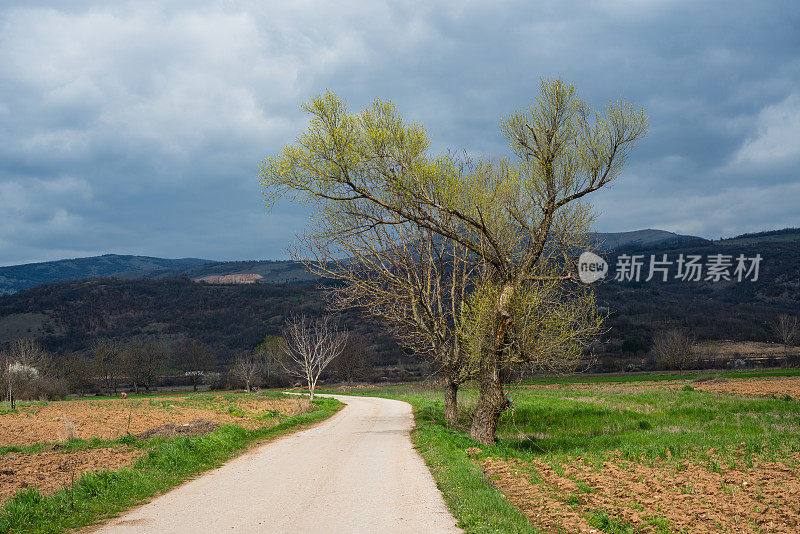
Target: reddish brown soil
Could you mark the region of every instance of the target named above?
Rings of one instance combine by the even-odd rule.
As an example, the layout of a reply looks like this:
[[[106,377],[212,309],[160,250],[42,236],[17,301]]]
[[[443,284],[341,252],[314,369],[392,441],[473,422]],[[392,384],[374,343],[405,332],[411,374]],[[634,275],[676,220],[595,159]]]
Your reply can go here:
[[[17,492],[30,487],[36,487],[42,494],[51,494],[66,486],[68,487],[84,473],[94,471],[119,468],[131,465],[144,451],[123,448],[113,449],[93,449],[64,452],[53,451],[30,454],[20,453],[10,453],[0,456],[0,504]]]
[[[772,396],[782,397],[788,395],[796,399],[800,399],[800,377],[783,377],[779,378],[749,379],[731,379],[726,381],[714,382],[705,382],[693,384],[695,388],[710,392],[739,395]]]
[[[266,423],[251,417],[270,410],[291,416],[308,410],[308,401],[300,398],[272,399],[247,398],[218,396],[223,401],[205,404],[195,402],[189,397],[152,397],[154,404],[150,403],[151,398],[58,401],[43,406],[35,405],[20,408],[19,412],[0,415],[0,446],[15,445],[28,445],[41,442],[59,442],[75,437],[85,439],[93,437],[113,439],[125,434],[140,434],[150,429],[173,423],[179,425],[203,418],[219,425],[233,423],[249,428],[257,428]],[[228,411],[228,407],[235,407],[244,412],[244,416],[239,412],[232,414]]]
[[[687,384],[697,389],[717,393],[758,396],[774,396],[781,397],[788,395],[794,398],[800,399],[800,377],[766,377],[764,378],[724,378],[705,381],[685,380],[675,380],[651,382],[599,383],[577,383],[526,385],[521,387],[533,389],[558,390],[562,389],[583,390],[590,390],[602,392],[627,393],[632,393],[643,390],[672,389],[681,389]]]
[[[489,480],[536,525],[552,532],[599,533],[600,529],[589,522],[589,516],[602,509],[611,517],[632,526],[635,533],[661,533],[656,522],[668,520],[672,531],[697,533],[724,532],[747,533],[759,532],[800,533],[800,470],[775,462],[757,462],[747,470],[727,469],[720,473],[710,471],[700,465],[684,461],[676,465],[631,463],[618,458],[607,461],[598,470],[588,466],[579,458],[563,464],[563,474],[559,474],[547,463],[487,458],[479,462]]]

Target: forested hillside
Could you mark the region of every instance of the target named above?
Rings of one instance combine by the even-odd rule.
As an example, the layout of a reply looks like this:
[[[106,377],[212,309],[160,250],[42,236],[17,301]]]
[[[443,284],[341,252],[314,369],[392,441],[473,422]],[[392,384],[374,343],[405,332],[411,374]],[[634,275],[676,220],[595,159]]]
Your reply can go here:
[[[776,341],[770,325],[779,313],[800,314],[800,239],[793,239],[794,234],[783,232],[773,236],[749,236],[726,241],[655,244],[647,246],[631,246],[603,255],[611,268],[606,280],[593,285],[607,318],[608,330],[594,348],[599,369],[616,369],[628,364],[644,366],[655,333],[672,327],[684,328],[701,340]],[[186,275],[172,278],[122,280],[113,277],[42,285],[11,295],[0,296],[0,347],[18,337],[38,337],[53,352],[84,351],[96,338],[112,338],[124,341],[137,337],[158,337],[173,344],[187,338],[199,340],[214,348],[222,364],[229,363],[237,352],[250,349],[267,335],[277,335],[290,313],[324,313],[323,290],[318,281],[285,284],[213,285],[194,282]],[[700,256],[705,264],[718,253],[729,257],[734,266],[739,255],[751,258],[760,255],[758,279],[728,280],[708,281],[704,270],[701,282],[676,279],[678,257]],[[364,336],[377,365],[393,365],[402,360],[411,363],[415,360],[402,352],[380,324],[353,312],[344,317],[348,328]],[[621,255],[642,257],[640,281],[614,281],[616,266]],[[647,283],[650,255],[661,261],[666,253],[670,271],[667,282],[662,282],[660,273]],[[274,261],[272,269],[294,271],[296,267]],[[215,271],[218,264],[196,267],[197,271]],[[240,271],[254,268],[247,262],[240,262]]]
[[[287,318],[291,313],[316,315],[324,312],[323,289],[318,283],[286,284],[212,285],[195,282],[185,276],[176,278],[127,280],[111,279],[96,279],[44,285],[11,295],[0,297],[0,345],[20,336],[38,337],[49,350],[59,353],[86,350],[96,338],[112,338],[123,342],[138,337],[155,337],[172,344],[187,338],[201,341],[214,349],[222,364],[230,362],[238,351],[251,349],[268,335],[279,335]],[[368,342],[376,363],[395,364],[402,355],[395,343],[380,327],[355,313],[349,313],[342,319],[349,330],[362,334]]]

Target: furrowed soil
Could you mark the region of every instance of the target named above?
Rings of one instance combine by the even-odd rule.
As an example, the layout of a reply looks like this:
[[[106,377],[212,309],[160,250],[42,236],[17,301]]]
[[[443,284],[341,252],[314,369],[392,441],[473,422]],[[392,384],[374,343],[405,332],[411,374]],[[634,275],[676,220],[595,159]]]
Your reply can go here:
[[[0,446],[23,446],[44,443],[43,452],[8,452],[0,455],[0,505],[20,490],[35,486],[42,494],[49,494],[69,486],[84,473],[129,466],[146,451],[123,446],[91,448],[75,450],[64,447],[62,443],[69,440],[98,438],[110,440],[129,434],[145,440],[155,437],[168,438],[183,435],[193,436],[210,433],[221,425],[231,423],[250,429],[277,424],[283,418],[311,410],[310,402],[301,398],[271,398],[267,396],[227,394],[198,394],[182,396],[139,397],[124,399],[94,399],[59,401],[21,405],[16,413],[0,413]]]
[[[800,533],[800,482],[797,469],[778,462],[756,462],[746,469],[724,469],[713,471],[699,464],[686,461],[673,464],[664,461],[645,464],[626,461],[616,456],[599,466],[587,465],[578,457],[562,463],[556,468],[543,461],[526,462],[515,459],[486,458],[477,462],[483,469],[487,479],[535,524],[549,532],[633,532],[640,533],[685,532],[700,533],[721,532],[752,533],[757,532]]]
[[[710,392],[726,394],[777,397],[783,397],[787,395],[795,399],[800,399],[800,377],[783,377],[781,378],[747,379],[733,379],[721,381],[713,381],[694,384],[695,388]]]
[[[114,439],[127,434],[138,435],[152,429],[173,423],[179,425],[198,420],[208,420],[219,425],[233,423],[249,429],[261,427],[266,423],[274,424],[279,417],[295,415],[309,410],[308,401],[298,398],[276,399],[251,396],[199,394],[195,395],[168,397],[140,397],[125,399],[81,400],[58,401],[40,405],[36,404],[20,407],[18,413],[0,414],[0,446],[27,445],[44,442],[58,442],[73,438],[88,439],[95,437],[106,439]]]
[[[145,451],[119,447],[69,451],[53,451],[28,454],[22,453],[8,453],[0,456],[0,505],[19,491],[35,486],[41,493],[47,495],[55,492],[65,486],[69,486],[83,474],[87,472],[126,467],[136,461]]]
[[[762,378],[713,378],[706,380],[699,380],[693,379],[652,382],[591,383],[541,384],[525,385],[520,387],[527,389],[562,390],[591,390],[597,392],[630,393],[641,391],[671,389],[679,390],[686,385],[690,385],[694,388],[709,392],[749,396],[783,397],[787,395],[796,399],[800,399],[800,377],[766,377]]]

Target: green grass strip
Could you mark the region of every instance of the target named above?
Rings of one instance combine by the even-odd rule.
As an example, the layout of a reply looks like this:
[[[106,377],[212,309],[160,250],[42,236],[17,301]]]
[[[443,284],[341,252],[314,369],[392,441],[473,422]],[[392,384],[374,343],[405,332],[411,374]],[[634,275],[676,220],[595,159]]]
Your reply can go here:
[[[502,493],[488,483],[481,469],[467,456],[465,449],[472,447],[486,448],[462,433],[444,427],[443,411],[432,402],[422,399],[406,398],[412,405],[417,426],[412,435],[413,443],[424,459],[449,507],[458,521],[458,526],[469,533],[541,534],[522,513],[506,500]]]
[[[46,497],[33,488],[19,493],[0,509],[0,533],[57,533],[86,526],[119,513],[164,492],[201,472],[218,466],[232,458],[254,442],[276,437],[328,418],[344,405],[332,399],[320,398],[314,401],[316,410],[290,417],[274,426],[251,430],[234,425],[225,425],[210,434],[194,437],[180,437],[155,443],[153,447],[129,469],[111,470],[85,474],[77,481],[72,489],[66,489]]]

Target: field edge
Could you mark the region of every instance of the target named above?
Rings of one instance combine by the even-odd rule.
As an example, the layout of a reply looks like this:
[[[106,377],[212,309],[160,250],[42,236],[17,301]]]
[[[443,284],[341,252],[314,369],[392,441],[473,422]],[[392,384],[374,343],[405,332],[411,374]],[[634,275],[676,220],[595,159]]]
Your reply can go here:
[[[59,533],[92,526],[114,517],[135,506],[143,504],[156,497],[211,469],[215,468],[254,447],[262,445],[287,434],[304,430],[329,418],[346,405],[334,399],[316,398],[314,411],[292,416],[273,426],[250,430],[231,424],[225,425],[211,433],[202,436],[173,438],[149,450],[131,468],[88,473],[77,479],[72,489],[65,489],[48,496],[43,496],[35,489],[28,489],[18,493],[0,508],[0,534],[45,533]]]

